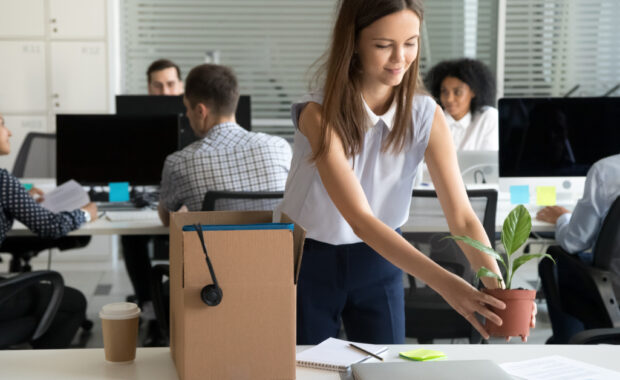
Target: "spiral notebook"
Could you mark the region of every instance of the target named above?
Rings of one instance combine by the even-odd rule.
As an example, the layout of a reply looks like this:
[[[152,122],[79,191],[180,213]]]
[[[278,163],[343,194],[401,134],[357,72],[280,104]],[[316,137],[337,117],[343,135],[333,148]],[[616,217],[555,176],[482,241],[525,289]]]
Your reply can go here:
[[[296,362],[298,366],[346,372],[352,364],[358,363],[370,358],[371,356],[363,353],[349,346],[351,342],[334,338],[328,338],[328,339],[313,347],[297,354],[296,358]],[[387,351],[388,347],[379,345],[359,343],[354,343],[358,346],[377,355]]]

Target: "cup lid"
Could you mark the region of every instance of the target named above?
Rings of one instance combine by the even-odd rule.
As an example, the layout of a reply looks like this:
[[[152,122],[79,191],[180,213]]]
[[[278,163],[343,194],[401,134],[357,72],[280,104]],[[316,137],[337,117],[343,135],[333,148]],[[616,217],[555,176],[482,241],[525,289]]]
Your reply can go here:
[[[129,319],[134,318],[140,315],[141,310],[135,303],[125,302],[119,302],[117,303],[112,303],[104,305],[101,310],[99,314],[100,318],[105,319],[120,320],[125,319]]]

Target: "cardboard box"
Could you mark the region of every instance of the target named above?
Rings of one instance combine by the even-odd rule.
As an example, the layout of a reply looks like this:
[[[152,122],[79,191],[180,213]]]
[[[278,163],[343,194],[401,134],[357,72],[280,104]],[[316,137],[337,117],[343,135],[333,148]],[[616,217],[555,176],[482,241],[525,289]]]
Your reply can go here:
[[[203,234],[207,250],[224,297],[218,306],[208,306],[201,300],[200,293],[203,287],[213,283],[197,232],[183,231],[183,227],[197,223],[204,225],[243,225],[272,222],[272,212],[220,212],[173,213],[171,218],[170,231],[170,348],[179,376],[182,380],[207,379],[295,379],[296,315],[296,285],[301,259],[305,230],[294,224],[294,229],[248,230],[229,230],[207,231]],[[283,223],[294,223],[283,214]]]

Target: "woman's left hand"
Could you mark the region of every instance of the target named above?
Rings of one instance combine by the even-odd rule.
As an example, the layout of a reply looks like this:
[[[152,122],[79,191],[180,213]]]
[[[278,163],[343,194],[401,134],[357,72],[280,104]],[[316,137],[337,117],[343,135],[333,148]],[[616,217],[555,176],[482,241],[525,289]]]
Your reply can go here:
[[[34,187],[32,187],[28,192],[31,197],[34,198],[37,203],[41,203],[44,199],[44,193],[41,189]]]

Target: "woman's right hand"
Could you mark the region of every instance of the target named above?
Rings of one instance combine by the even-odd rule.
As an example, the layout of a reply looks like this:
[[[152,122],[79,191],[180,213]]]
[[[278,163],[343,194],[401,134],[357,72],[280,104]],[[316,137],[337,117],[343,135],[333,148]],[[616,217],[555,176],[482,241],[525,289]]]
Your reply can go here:
[[[449,275],[450,280],[444,283],[438,293],[460,314],[471,323],[474,328],[487,340],[490,336],[476,317],[476,313],[482,316],[498,325],[502,324],[501,318],[487,307],[487,305],[500,309],[505,309],[505,303],[494,297],[478,290],[462,278],[452,274]]]
[[[81,208],[83,210],[89,213],[91,217],[90,222],[95,221],[97,218],[97,207],[95,203],[91,202]]]

